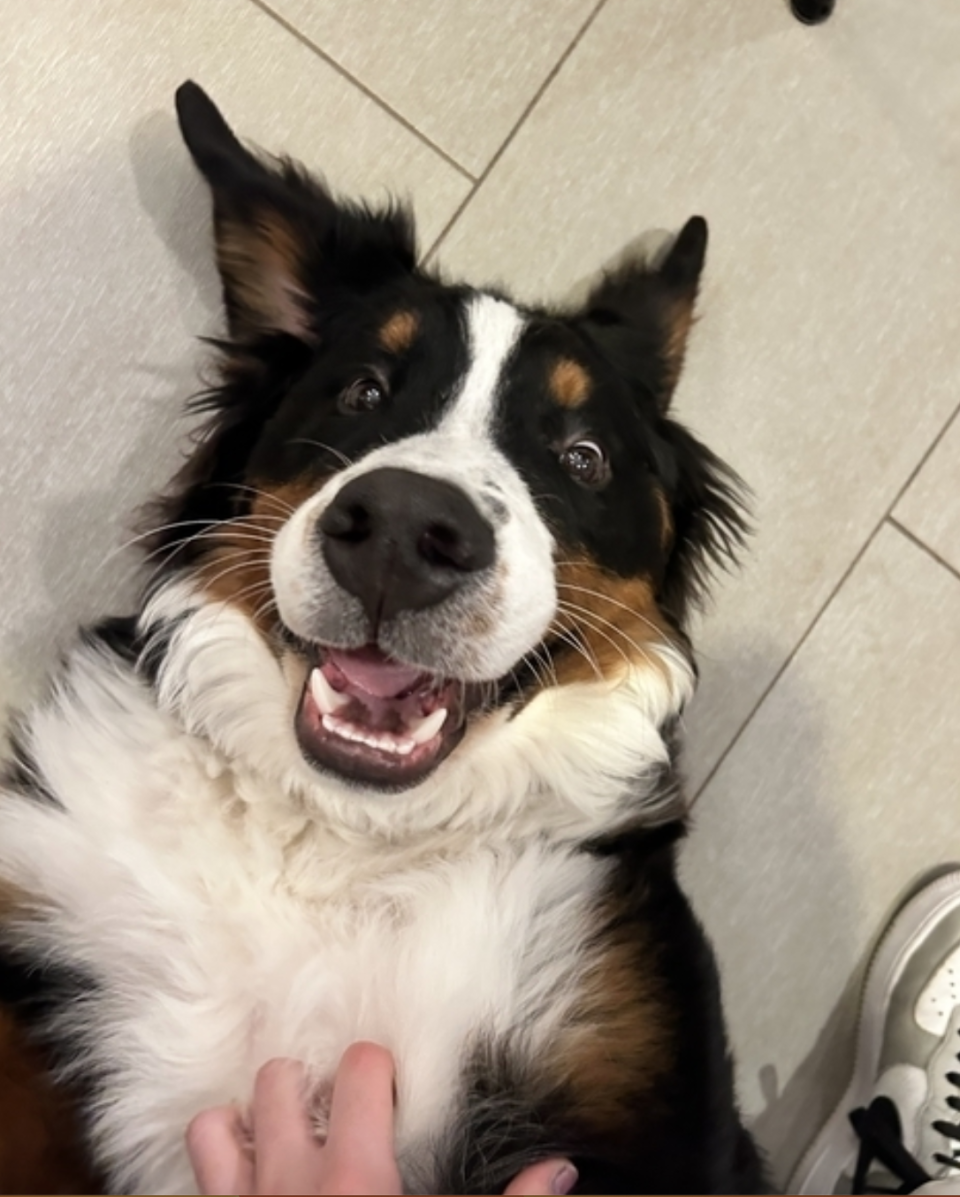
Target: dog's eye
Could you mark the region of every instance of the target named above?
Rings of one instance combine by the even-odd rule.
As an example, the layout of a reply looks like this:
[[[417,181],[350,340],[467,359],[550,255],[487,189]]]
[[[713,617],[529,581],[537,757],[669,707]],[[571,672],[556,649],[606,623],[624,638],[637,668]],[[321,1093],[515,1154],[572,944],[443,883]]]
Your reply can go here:
[[[376,378],[364,377],[353,382],[342,392],[339,398],[338,405],[342,412],[353,414],[360,414],[372,411],[379,407],[386,398],[386,389]]]
[[[600,445],[593,441],[585,440],[577,442],[563,450],[559,456],[560,464],[573,479],[585,487],[598,488],[609,482],[610,470],[606,455]]]

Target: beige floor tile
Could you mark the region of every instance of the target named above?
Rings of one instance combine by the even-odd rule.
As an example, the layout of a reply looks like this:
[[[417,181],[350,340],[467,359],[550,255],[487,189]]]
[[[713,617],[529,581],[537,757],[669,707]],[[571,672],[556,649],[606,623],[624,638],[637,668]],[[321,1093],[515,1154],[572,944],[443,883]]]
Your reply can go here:
[[[956,688],[960,642],[960,580],[886,523],[699,800],[693,834],[682,855],[682,873],[718,950],[745,1105],[779,1162],[787,1168],[841,1090],[840,1079],[849,1060],[849,1027],[833,1012],[853,973],[899,893],[920,874],[941,862],[960,860],[960,743],[956,705],[945,700]]]
[[[456,0],[362,0],[349,4],[339,0],[267,0],[271,7],[475,176],[482,172],[594,7],[597,0]]]
[[[167,475],[177,459],[179,405],[197,386],[194,334],[213,330],[219,298],[209,248],[208,199],[178,139],[172,111],[173,88],[190,75],[208,86],[243,133],[320,165],[341,187],[379,196],[387,183],[419,197],[425,236],[434,236],[465,195],[464,177],[254,5],[234,0],[45,1],[32,5],[0,0],[0,118],[4,132],[0,150],[0,329],[0,411],[4,449],[0,472],[4,568],[0,575],[0,696],[19,687],[78,615],[101,610],[116,598],[122,572],[116,558],[103,565],[137,502]]]
[[[892,76],[902,56],[917,55],[910,72],[919,96],[908,96],[913,114],[947,113],[957,91],[960,25],[938,0],[911,0],[911,32],[904,34],[903,0],[841,0],[835,22],[814,30],[801,26],[775,1],[610,0],[441,247],[440,258],[451,272],[514,285],[525,296],[561,295],[646,228],[675,228],[692,212],[703,212],[712,222],[713,240],[701,312],[678,411],[739,469],[755,490],[759,534],[743,572],[723,585],[718,606],[701,637],[704,684],[690,715],[692,779],[700,782],[735,734],[955,406],[960,366],[960,180],[944,170],[945,159],[960,157],[960,121],[943,128],[940,148],[910,139],[911,120],[888,109],[887,77],[863,65],[879,38]]]
[[[960,573],[960,416],[952,423],[924,466],[896,507],[894,517],[956,570]]]

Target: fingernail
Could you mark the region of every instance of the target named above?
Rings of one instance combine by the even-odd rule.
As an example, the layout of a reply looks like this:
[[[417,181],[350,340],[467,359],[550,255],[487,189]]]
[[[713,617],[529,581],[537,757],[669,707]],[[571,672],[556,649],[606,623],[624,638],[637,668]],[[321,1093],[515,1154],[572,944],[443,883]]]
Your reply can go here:
[[[578,1173],[576,1168],[571,1164],[568,1163],[559,1169],[552,1179],[550,1190],[551,1194],[568,1194],[574,1186],[578,1178]]]

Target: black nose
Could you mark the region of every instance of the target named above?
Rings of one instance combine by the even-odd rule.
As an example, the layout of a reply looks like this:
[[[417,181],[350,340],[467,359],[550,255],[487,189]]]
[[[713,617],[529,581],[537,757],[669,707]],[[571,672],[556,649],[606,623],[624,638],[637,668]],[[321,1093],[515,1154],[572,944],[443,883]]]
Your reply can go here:
[[[323,555],[336,581],[360,600],[374,626],[404,610],[417,610],[436,605],[470,580],[472,575],[491,566],[495,557],[494,532],[464,492],[452,484],[404,469],[380,467],[348,482],[319,519]]]

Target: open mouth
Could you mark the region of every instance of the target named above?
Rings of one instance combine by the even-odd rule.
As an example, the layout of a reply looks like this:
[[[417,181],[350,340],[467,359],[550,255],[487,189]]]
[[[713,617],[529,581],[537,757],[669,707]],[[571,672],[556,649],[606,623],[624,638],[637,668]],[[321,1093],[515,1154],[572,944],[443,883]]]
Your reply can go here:
[[[332,770],[352,780],[385,787],[406,788],[424,778],[454,748],[463,735],[469,702],[467,689],[461,682],[440,678],[417,667],[393,660],[373,645],[356,650],[321,648],[316,653],[299,705],[295,722],[297,738],[304,755],[318,767]]]

